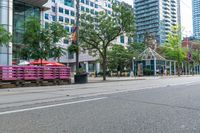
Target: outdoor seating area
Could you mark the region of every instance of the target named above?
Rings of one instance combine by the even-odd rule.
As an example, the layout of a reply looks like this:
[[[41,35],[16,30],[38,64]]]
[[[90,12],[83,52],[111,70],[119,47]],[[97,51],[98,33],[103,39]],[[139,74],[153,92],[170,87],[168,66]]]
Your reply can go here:
[[[70,68],[65,66],[59,66],[55,67],[51,66],[0,66],[0,87],[8,83],[16,86],[17,87],[21,87],[28,83],[29,83],[33,85],[33,82],[35,85],[33,86],[40,86],[45,84],[43,84],[45,81],[46,85],[54,85],[67,84],[71,83],[70,74]]]

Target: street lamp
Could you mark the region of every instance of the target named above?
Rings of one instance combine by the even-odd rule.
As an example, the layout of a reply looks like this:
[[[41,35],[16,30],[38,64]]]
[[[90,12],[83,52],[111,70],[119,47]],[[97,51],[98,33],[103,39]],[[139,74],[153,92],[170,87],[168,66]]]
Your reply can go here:
[[[80,20],[79,21],[80,17],[80,11],[79,13],[80,9],[79,11],[80,3],[80,1],[78,0],[76,0],[76,44],[78,48],[79,43],[78,45],[79,41],[79,22]],[[76,72],[79,68],[79,50],[77,47],[76,54]]]
[[[132,71],[134,77],[135,75],[135,70],[134,65],[136,57],[133,57],[132,60]]]

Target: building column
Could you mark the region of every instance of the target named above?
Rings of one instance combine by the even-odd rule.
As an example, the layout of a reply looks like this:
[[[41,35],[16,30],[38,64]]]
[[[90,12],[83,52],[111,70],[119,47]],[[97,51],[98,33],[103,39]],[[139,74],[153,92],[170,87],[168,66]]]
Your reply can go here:
[[[12,35],[13,29],[13,25],[12,27],[13,23],[13,0],[0,0],[0,24],[3,25],[4,28],[8,30],[7,31],[11,33]],[[12,44],[13,43],[9,42],[7,47],[3,46],[5,47],[0,47],[0,65],[12,65]]]
[[[187,67],[187,62],[185,65],[185,73],[187,76],[188,72]]]
[[[100,71],[100,63],[98,61],[96,64],[96,69],[97,75]]]
[[[157,68],[157,64],[155,56],[154,58],[154,76],[156,76],[157,72],[156,73]]]
[[[85,70],[87,74],[89,71],[89,63],[88,62],[84,62],[85,66]]]
[[[176,75],[176,62],[174,62],[174,75]]]
[[[170,60],[170,75],[172,75],[172,64]]]

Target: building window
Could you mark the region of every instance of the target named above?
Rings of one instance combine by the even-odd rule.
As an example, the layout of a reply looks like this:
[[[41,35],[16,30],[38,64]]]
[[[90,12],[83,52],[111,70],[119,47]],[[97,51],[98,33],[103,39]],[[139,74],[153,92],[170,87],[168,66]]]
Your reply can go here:
[[[69,18],[65,18],[65,23],[69,23]]]
[[[86,12],[89,13],[89,8],[86,8]]]
[[[52,21],[56,21],[56,16],[54,15],[52,15]]]
[[[65,14],[69,15],[69,10],[65,9]]]
[[[94,5],[94,3],[92,2],[90,2],[90,6],[93,7]]]
[[[49,19],[49,14],[45,14],[45,19],[49,20],[47,19]]]
[[[89,5],[89,0],[86,0],[86,5]]]
[[[59,16],[59,21],[63,22],[63,17],[61,16]]]
[[[75,23],[74,19],[71,19],[71,24],[75,24]]]
[[[95,8],[98,8],[98,6],[99,5],[95,4]]]
[[[71,11],[71,16],[75,16],[75,15],[74,11]]]
[[[81,0],[81,3],[85,3],[84,0]]]
[[[85,7],[81,6],[81,11],[85,11]]]
[[[64,0],[64,5],[72,7],[74,7],[74,0]]]
[[[56,10],[54,6],[52,6],[52,12],[56,12]]]
[[[63,8],[59,7],[59,12],[62,13],[63,13]]]
[[[74,53],[68,52],[68,59],[74,59]]]
[[[120,36],[120,43],[124,43],[125,41],[124,40],[124,36]]]
[[[90,14],[94,14],[94,9],[93,9],[89,11],[92,13]]]
[[[65,29],[68,33],[69,32],[70,28],[67,26],[66,25]]]

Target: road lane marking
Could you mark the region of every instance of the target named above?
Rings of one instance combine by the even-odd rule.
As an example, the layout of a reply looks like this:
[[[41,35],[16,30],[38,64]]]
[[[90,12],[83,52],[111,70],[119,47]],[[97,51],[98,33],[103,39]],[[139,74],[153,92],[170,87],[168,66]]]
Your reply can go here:
[[[101,98],[96,98],[83,100],[75,101],[64,103],[50,105],[35,107],[23,109],[15,110],[8,111],[0,112],[0,115],[4,115],[9,114],[18,113],[28,111],[36,110],[48,108],[56,107],[61,106],[74,104],[87,102],[100,100],[108,98],[106,97],[99,97]]]

